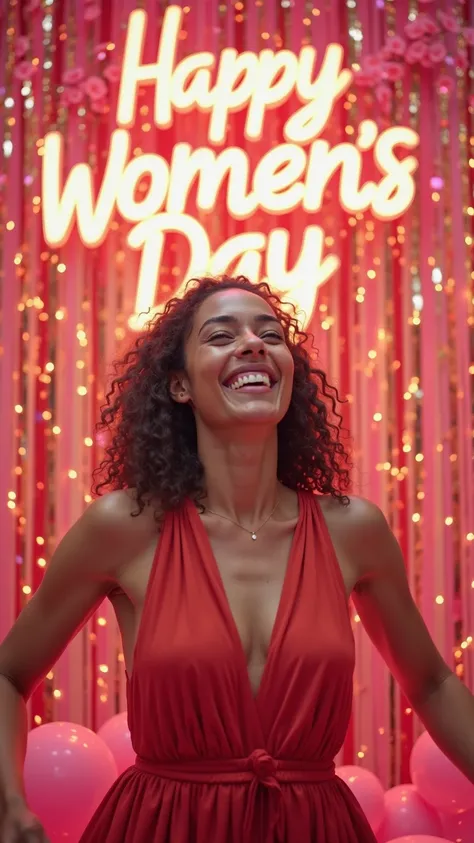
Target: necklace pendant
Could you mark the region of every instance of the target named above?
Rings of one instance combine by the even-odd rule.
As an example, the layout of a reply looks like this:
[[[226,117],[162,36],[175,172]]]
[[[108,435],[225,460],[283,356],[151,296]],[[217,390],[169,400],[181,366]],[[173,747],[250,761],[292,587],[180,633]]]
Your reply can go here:
[[[257,538],[257,536],[255,532],[254,532],[252,534],[251,532],[251,537],[254,542]]]

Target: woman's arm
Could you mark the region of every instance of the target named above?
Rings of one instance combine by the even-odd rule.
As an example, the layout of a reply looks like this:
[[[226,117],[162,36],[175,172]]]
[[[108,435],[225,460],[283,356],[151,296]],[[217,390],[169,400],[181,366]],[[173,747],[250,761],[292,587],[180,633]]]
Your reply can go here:
[[[116,572],[125,564],[132,561],[137,551],[137,536],[140,518],[129,518],[132,506],[128,492],[114,492],[95,501],[69,531],[60,543],[49,564],[40,587],[23,611],[0,647],[0,804],[24,799],[23,772],[27,732],[26,701],[35,687],[61,655],[70,640],[80,629],[116,583]]]
[[[403,560],[399,546],[382,513],[376,506],[364,500],[355,498],[348,509],[353,511],[346,520],[345,539],[347,556],[360,574],[354,595],[355,606],[365,628],[431,736],[445,754],[470,780],[474,783],[474,697],[447,665],[436,648],[410,593]]]

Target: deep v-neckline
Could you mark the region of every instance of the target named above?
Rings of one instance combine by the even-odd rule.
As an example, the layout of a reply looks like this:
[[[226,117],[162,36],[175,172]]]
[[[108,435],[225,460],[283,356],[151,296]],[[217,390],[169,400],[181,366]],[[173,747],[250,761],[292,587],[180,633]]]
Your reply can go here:
[[[221,602],[228,620],[239,661],[243,669],[247,688],[255,706],[260,701],[266,680],[277,646],[278,634],[281,627],[281,622],[288,596],[295,560],[298,535],[303,521],[304,502],[301,493],[297,491],[298,501],[298,515],[290,546],[286,567],[275,617],[269,641],[267,654],[257,690],[253,690],[244,648],[223,580],[221,572],[207,531],[200,517],[195,503],[189,499],[191,518],[196,522],[196,528],[201,536],[207,555],[213,577],[216,583]]]

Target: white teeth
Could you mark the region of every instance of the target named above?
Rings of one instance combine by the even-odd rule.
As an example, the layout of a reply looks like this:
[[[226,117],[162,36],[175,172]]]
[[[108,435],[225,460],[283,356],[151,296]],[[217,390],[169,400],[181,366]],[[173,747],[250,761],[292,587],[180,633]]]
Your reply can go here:
[[[260,372],[253,372],[255,373],[244,374],[239,376],[231,383],[230,388],[234,390],[237,390],[243,386],[249,384],[255,384],[259,383],[269,387],[271,386],[270,379],[267,373]]]

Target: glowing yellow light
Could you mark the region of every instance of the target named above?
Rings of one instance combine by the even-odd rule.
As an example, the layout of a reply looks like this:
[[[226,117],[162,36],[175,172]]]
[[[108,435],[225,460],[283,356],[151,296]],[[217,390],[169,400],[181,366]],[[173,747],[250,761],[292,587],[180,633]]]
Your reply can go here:
[[[412,520],[414,523],[418,523],[421,519],[421,515],[418,513],[414,513],[412,516]]]
[[[37,565],[41,568],[44,568],[46,565],[46,561],[44,558],[40,557],[37,561]]]
[[[54,425],[52,429],[53,434],[58,435],[61,433],[61,429],[58,425]]]
[[[84,500],[86,503],[90,503],[92,500],[92,498],[90,494],[86,494],[85,496],[84,494]]]
[[[454,520],[452,516],[449,516],[445,518],[445,524],[448,526],[452,525]]]
[[[87,394],[87,388],[84,386],[79,386],[77,389],[77,394],[81,396],[83,396]]]
[[[64,319],[65,314],[64,311],[59,309],[55,313],[55,318],[60,321],[60,320]]]
[[[42,418],[45,420],[49,420],[52,418],[52,414],[50,411],[46,410],[42,412]]]
[[[469,542],[474,540],[474,533],[472,532],[468,532],[466,536],[466,540],[469,541]]]
[[[53,694],[54,698],[59,699],[62,697],[62,693],[60,690],[56,689],[54,691],[53,689]]]
[[[37,536],[36,539],[36,543],[41,546],[45,544],[45,540],[43,537],[39,536]]]
[[[77,473],[75,470],[71,469],[68,472],[68,477],[72,479],[78,478],[77,477]]]
[[[425,456],[421,453],[417,453],[415,456],[415,460],[418,462],[419,462],[423,461],[424,457]]]
[[[42,723],[42,717],[39,715],[35,715],[34,717],[34,721],[36,725],[41,725]]]
[[[373,416],[373,420],[377,422],[382,420],[382,415],[380,412],[376,412]]]
[[[9,230],[9,231],[14,229],[15,227],[15,223],[11,220],[6,222],[6,229]]]
[[[375,359],[377,357],[377,353],[375,350],[371,349],[368,353],[368,357],[371,359]]]
[[[17,404],[14,408],[16,413],[21,414],[23,411],[23,409],[22,405]]]
[[[108,673],[109,669],[107,665],[103,664],[99,665],[99,667],[100,673]]]
[[[98,625],[103,627],[106,626],[107,622],[105,618],[101,617],[99,617],[97,621]]]
[[[59,263],[57,266],[57,271],[60,273],[64,273],[66,269],[66,265],[63,263]]]
[[[31,588],[29,585],[24,585],[22,588],[22,592],[26,595],[32,594],[31,593],[32,589]]]
[[[439,605],[445,604],[444,603],[444,597],[441,595],[439,595],[435,598],[435,602]]]

